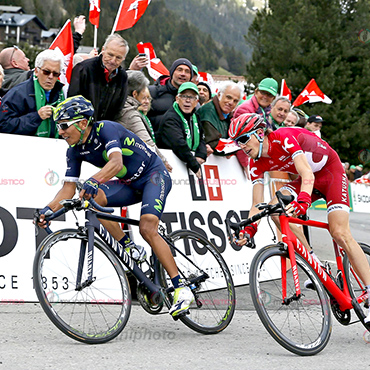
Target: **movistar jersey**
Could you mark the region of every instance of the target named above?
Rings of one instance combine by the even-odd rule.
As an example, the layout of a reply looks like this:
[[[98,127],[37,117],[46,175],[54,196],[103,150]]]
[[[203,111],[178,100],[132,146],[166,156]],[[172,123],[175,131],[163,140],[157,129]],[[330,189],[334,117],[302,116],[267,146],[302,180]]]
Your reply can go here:
[[[109,155],[114,152],[118,152],[122,153],[123,163],[123,168],[116,176],[121,179],[123,183],[130,183],[142,177],[149,171],[151,167],[161,162],[160,158],[150,149],[146,145],[139,137],[116,122],[108,121],[99,121],[94,125],[90,134],[87,140],[84,144],[71,147],[67,150],[67,162],[66,181],[77,181],[80,175],[82,162],[86,161],[100,168],[104,167],[109,159]]]

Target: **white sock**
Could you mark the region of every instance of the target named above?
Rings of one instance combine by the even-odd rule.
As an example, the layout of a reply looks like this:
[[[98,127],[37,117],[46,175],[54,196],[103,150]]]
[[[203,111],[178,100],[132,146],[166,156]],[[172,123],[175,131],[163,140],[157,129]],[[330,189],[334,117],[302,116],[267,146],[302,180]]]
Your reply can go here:
[[[370,302],[370,285],[369,285],[365,287],[367,291],[368,297],[368,302]],[[369,307],[369,311],[367,316],[364,321],[366,323],[370,322],[370,309]]]
[[[310,253],[313,259],[322,267],[324,267],[324,266],[323,264],[315,254],[313,250],[311,250]]]

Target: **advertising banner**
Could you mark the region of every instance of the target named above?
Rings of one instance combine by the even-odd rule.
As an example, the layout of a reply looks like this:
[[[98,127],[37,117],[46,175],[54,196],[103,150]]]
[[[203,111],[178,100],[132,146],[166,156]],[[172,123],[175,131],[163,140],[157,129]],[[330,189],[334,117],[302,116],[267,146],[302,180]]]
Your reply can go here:
[[[67,147],[66,143],[60,140],[5,134],[0,134],[0,151],[1,165],[0,188],[0,303],[11,302],[36,301],[32,280],[32,268],[34,255],[38,244],[46,235],[43,230],[35,237],[35,228],[32,222],[34,210],[43,208],[51,201],[62,185],[66,166],[65,156]],[[228,264],[236,285],[247,284],[250,264],[256,250],[245,248],[233,249],[227,241],[224,219],[234,214],[235,220],[240,220],[248,217],[248,211],[251,205],[252,186],[235,157],[230,158],[210,156],[202,167],[202,179],[198,179],[171,151],[163,151],[173,168],[172,177],[172,189],[168,197],[162,221],[168,232],[180,229],[190,229],[205,235],[218,249]],[[54,231],[75,226],[77,220],[83,225],[84,211],[75,215],[69,211],[61,221],[53,221],[50,228]],[[256,243],[259,248],[271,243],[273,234],[265,218],[261,223],[255,238]],[[84,162],[82,169],[81,181],[85,180],[97,172],[97,168]],[[140,204],[128,207],[128,213],[130,218],[140,218]],[[136,243],[145,246],[150,254],[150,249],[141,238],[137,228],[132,228],[132,235]],[[265,200],[270,201],[269,187],[266,185]],[[217,277],[217,271],[211,271],[210,274]]]

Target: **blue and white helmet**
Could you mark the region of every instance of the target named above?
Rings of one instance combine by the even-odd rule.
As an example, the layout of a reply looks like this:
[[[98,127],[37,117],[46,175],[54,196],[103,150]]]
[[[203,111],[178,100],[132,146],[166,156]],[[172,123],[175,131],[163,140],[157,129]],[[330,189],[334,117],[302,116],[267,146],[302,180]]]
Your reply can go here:
[[[73,120],[81,118],[81,119],[85,118],[89,121],[94,114],[94,109],[92,103],[81,95],[76,95],[78,96],[71,97],[58,104],[54,110],[53,114],[53,118],[55,122],[65,120]]]

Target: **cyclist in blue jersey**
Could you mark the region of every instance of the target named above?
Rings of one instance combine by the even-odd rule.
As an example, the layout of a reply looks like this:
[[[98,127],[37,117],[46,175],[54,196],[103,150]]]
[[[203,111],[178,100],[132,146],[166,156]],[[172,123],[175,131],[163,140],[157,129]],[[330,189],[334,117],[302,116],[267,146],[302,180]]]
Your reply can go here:
[[[67,152],[67,166],[66,177],[62,188],[51,202],[41,212],[39,226],[46,227],[45,214],[48,210],[54,212],[61,208],[59,201],[72,198],[76,190],[76,183],[79,179],[82,162],[88,162],[100,168],[98,172],[84,182],[83,187],[79,195],[81,199],[93,197],[98,204],[109,207],[126,206],[142,202],[139,231],[143,237],[153,249],[158,258],[170,276],[175,289],[174,302],[170,310],[171,316],[177,316],[186,312],[193,301],[194,297],[190,289],[182,285],[178,270],[170,249],[163,239],[158,235],[158,226],[171,185],[171,179],[161,159],[137,136],[118,123],[110,121],[93,122],[94,109],[90,101],[80,95],[69,98],[58,105],[54,112],[54,120],[57,124],[59,134],[69,145]],[[128,238],[121,229],[118,223],[101,220],[112,236],[124,246]],[[115,176],[119,180],[110,180]]]

